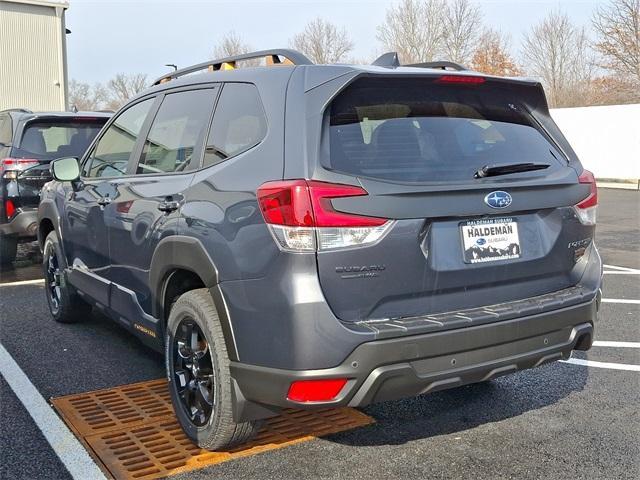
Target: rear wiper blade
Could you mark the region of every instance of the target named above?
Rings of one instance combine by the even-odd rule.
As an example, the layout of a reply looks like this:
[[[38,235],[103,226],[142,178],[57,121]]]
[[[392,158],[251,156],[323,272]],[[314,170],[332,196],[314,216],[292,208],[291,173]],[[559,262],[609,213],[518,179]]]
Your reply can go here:
[[[514,164],[486,165],[474,173],[474,178],[483,178],[492,176],[496,176],[529,171],[542,170],[550,167],[550,164],[538,163],[518,163]]]

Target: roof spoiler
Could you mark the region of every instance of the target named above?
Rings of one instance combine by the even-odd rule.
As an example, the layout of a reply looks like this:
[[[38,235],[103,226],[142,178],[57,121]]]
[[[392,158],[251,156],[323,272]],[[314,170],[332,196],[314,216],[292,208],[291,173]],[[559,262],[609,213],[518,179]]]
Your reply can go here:
[[[400,64],[399,58],[397,52],[387,52],[376,59],[371,65],[392,68],[396,68],[402,66],[409,67],[439,69],[446,70],[465,71],[469,69],[457,63],[448,61],[436,61],[403,65]]]
[[[267,66],[288,65],[312,65],[313,63],[310,59],[303,54],[295,50],[289,49],[274,49],[272,50],[265,50],[248,53],[207,61],[174,71],[155,80],[152,85],[158,85],[192,73],[199,72],[205,70],[209,71],[230,70],[235,69],[237,61],[241,61],[266,58]]]

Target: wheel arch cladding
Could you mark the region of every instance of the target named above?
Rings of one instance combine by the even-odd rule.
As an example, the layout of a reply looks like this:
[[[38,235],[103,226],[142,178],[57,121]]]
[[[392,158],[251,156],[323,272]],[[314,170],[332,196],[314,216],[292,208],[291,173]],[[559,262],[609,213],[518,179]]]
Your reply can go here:
[[[237,352],[234,340],[232,327],[226,311],[224,300],[218,286],[218,269],[200,241],[190,237],[176,235],[167,237],[160,241],[156,248],[151,261],[149,278],[150,286],[153,297],[153,316],[161,320],[163,328],[168,319],[165,309],[166,294],[171,293],[168,288],[171,284],[172,275],[177,272],[191,273],[199,278],[200,284],[190,275],[181,274],[181,278],[190,283],[188,290],[181,290],[181,294],[191,289],[205,287],[209,290],[217,310],[219,318],[225,337],[225,341],[229,355],[232,360],[237,360]]]

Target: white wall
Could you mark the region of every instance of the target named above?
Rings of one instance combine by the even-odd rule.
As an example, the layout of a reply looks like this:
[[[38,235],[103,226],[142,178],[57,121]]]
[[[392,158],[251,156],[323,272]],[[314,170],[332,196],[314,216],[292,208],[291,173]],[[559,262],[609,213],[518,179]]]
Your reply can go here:
[[[27,108],[35,111],[66,110],[66,86],[64,9],[68,6],[67,2],[49,0],[45,1],[37,0],[2,0],[0,4],[0,110],[6,108]]]
[[[576,152],[583,166],[593,172],[597,178],[616,179],[624,180],[631,179],[636,180],[640,179],[640,104],[626,105],[600,106],[573,108],[551,109],[551,115]]]

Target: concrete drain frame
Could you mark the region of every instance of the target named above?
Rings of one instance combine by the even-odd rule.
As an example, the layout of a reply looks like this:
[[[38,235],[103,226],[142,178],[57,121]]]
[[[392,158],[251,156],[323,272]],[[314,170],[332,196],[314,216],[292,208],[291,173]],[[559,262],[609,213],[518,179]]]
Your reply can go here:
[[[107,474],[116,479],[155,479],[195,470],[230,460],[268,451],[311,440],[315,438],[364,426],[374,423],[374,419],[357,410],[345,407],[310,411],[286,409],[277,417],[268,419],[256,438],[248,443],[226,451],[211,452],[200,448],[189,440],[183,432],[174,415],[167,386],[166,379],[149,381],[89,392],[53,398],[51,402],[61,417]]]

